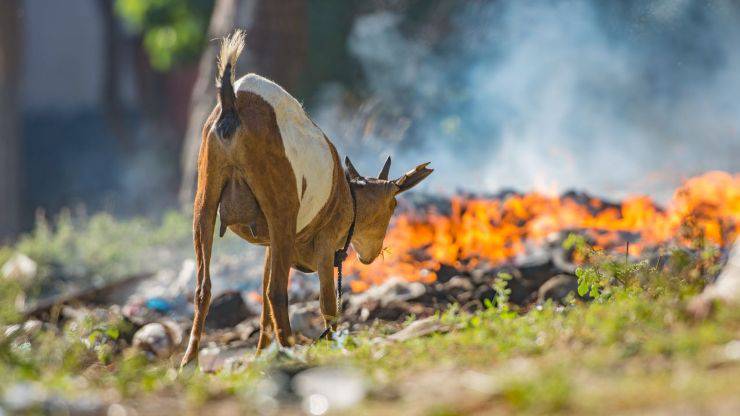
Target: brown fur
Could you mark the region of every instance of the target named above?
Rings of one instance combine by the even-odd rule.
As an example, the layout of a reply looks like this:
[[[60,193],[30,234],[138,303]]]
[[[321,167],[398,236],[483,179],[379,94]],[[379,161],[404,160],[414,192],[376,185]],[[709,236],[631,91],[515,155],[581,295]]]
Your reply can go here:
[[[194,205],[194,243],[197,267],[194,319],[187,350],[180,365],[184,365],[197,357],[199,342],[211,297],[209,268],[216,215],[220,213],[222,224],[221,235],[228,229],[250,242],[267,246],[263,283],[263,304],[258,351],[268,345],[271,326],[280,345],[288,346],[294,343],[288,317],[288,277],[291,266],[306,271],[318,271],[320,282],[320,307],[327,328],[336,329],[337,316],[333,261],[335,252],[342,248],[353,218],[353,205],[349,184],[345,178],[338,154],[332,143],[325,138],[331,151],[333,165],[319,168],[333,168],[332,186],[329,198],[316,217],[297,234],[296,223],[300,201],[292,168],[284,149],[274,109],[257,94],[241,91],[232,98],[231,74],[220,74],[219,102],[204,125],[198,163],[198,182]],[[357,207],[356,226],[352,244],[363,262],[371,263],[380,252],[387,227],[396,204],[395,196],[415,185],[433,171],[422,165],[395,181],[362,178],[347,159],[348,170],[354,183]],[[234,132],[226,136],[219,135],[218,124],[226,111],[237,113],[238,119]],[[241,47],[240,41],[232,38],[223,43],[222,58],[233,65]],[[387,178],[390,159],[379,176]],[[305,178],[301,186],[305,191]]]

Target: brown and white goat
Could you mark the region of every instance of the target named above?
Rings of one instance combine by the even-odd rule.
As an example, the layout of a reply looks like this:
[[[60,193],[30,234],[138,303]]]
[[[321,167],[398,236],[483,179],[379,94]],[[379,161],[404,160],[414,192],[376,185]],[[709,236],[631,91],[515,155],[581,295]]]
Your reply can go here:
[[[188,346],[181,365],[197,358],[199,342],[210,301],[211,289],[209,266],[217,212],[221,219],[221,236],[228,229],[250,242],[267,246],[263,278],[263,303],[258,351],[270,343],[270,326],[281,346],[293,345],[288,312],[288,279],[291,266],[306,272],[318,271],[320,282],[320,307],[327,329],[336,330],[337,310],[334,277],[334,254],[343,247],[353,220],[355,224],[351,242],[361,261],[367,265],[379,255],[390,219],[396,206],[395,196],[415,186],[433,171],[423,164],[395,180],[388,180],[390,157],[377,178],[363,178],[346,158],[346,177],[334,146],[308,116],[296,99],[275,83],[255,74],[249,74],[234,82],[235,64],[244,45],[244,35],[239,31],[222,41],[217,78],[218,102],[204,125],[198,161],[198,182],[194,205],[194,242],[197,266],[194,319]]]

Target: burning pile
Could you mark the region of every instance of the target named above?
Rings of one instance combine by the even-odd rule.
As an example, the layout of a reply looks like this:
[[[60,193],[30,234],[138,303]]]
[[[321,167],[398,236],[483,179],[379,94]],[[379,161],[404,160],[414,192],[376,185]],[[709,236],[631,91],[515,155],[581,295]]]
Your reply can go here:
[[[432,205],[408,210],[398,217],[387,234],[386,245],[391,249],[370,266],[362,265],[351,255],[346,269],[357,278],[351,282],[352,291],[361,292],[392,277],[427,283],[436,282],[440,270],[447,268],[469,271],[482,266],[502,266],[524,255],[556,233],[575,232],[586,236],[596,248],[624,252],[629,242],[630,254],[635,256],[661,245],[687,246],[699,238],[723,247],[732,243],[740,230],[740,174],[710,172],[686,181],[675,193],[666,208],[661,208],[648,197],[642,196],[629,198],[620,203],[613,203],[581,193],[569,192],[560,197],[551,197],[536,193],[508,193],[491,198],[453,197],[447,206]]]

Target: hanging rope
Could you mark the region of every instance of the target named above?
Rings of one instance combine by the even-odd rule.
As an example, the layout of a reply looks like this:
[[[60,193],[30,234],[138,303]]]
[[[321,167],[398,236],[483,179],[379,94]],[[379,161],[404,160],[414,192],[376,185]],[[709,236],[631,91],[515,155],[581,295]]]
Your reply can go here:
[[[353,185],[353,181],[350,179],[349,174],[345,171],[345,177],[349,186],[352,203],[352,208],[353,212],[351,225],[350,226],[342,249],[336,251],[334,257],[334,267],[337,268],[337,283],[336,296],[337,322],[341,316],[343,303],[342,299],[343,291],[342,287],[343,275],[343,263],[346,259],[348,255],[348,249],[354,233],[356,221],[357,209],[355,190]],[[331,326],[329,327],[320,335],[319,339],[325,338],[329,334]]]

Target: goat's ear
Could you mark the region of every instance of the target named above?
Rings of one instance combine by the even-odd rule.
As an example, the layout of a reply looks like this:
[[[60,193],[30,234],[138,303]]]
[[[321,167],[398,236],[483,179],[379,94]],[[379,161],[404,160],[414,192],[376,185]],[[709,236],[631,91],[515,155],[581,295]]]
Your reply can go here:
[[[394,181],[393,181],[399,188],[398,193],[404,192],[410,189],[419,183],[433,172],[433,169],[426,167],[432,162],[427,162],[419,165],[415,168]]]
[[[388,180],[388,177],[391,165],[391,157],[389,156],[379,174],[378,179],[384,180]]]
[[[362,179],[362,177],[358,172],[348,157],[345,157],[345,163],[347,170],[348,173],[351,180],[360,179]]]

